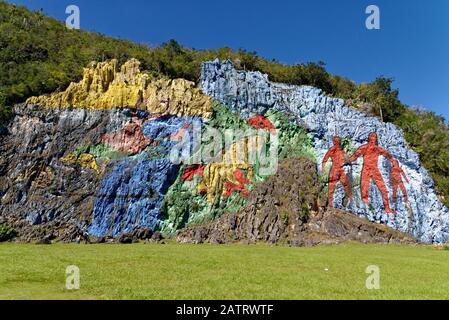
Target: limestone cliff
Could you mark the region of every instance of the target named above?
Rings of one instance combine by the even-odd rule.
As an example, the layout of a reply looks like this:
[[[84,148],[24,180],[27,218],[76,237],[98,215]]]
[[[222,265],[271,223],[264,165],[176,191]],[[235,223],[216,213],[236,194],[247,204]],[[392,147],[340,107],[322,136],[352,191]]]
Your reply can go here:
[[[67,107],[93,109],[110,109],[116,107],[122,107],[135,108],[153,113],[167,114],[181,116],[188,115],[208,118],[211,113],[211,99],[200,91],[193,82],[182,79],[151,79],[147,74],[140,72],[140,62],[135,59],[129,60],[119,68],[117,60],[113,60],[97,63],[93,62],[84,70],[82,80],[77,83],[71,83],[65,91],[43,96],[29,98],[26,103],[54,108]]]
[[[112,235],[117,236],[143,226],[157,231],[162,220],[161,207],[166,191],[177,176],[179,166],[170,161],[168,155],[176,141],[171,138],[184,126],[191,125],[200,119],[190,117],[162,116],[151,116],[147,113],[121,108],[101,110],[46,108],[29,105],[20,105],[15,108],[16,115],[7,128],[8,132],[0,141],[0,223],[6,223],[17,229],[20,239],[25,241],[46,238],[53,238],[69,241],[86,232],[96,236]]]
[[[119,112],[115,109],[107,110],[89,110],[82,109],[68,110],[46,109],[29,105],[15,107],[15,117],[8,127],[8,133],[0,138],[0,220],[11,225],[18,231],[19,239],[26,241],[40,239],[44,237],[56,238],[68,241],[72,240],[89,225],[95,201],[95,194],[100,185],[101,177],[98,171],[98,167],[106,164],[90,154],[83,152],[70,155],[78,146],[100,141],[102,134],[116,130],[126,123],[126,113]]]
[[[307,158],[290,158],[282,161],[276,174],[260,184],[251,192],[247,203],[242,209],[235,213],[225,214],[216,220],[202,225],[193,225],[178,231],[176,235],[177,241],[185,243],[228,243],[239,242],[250,243],[263,242],[288,244],[294,246],[338,243],[351,240],[355,240],[367,243],[371,242],[382,243],[414,243],[413,237],[380,224],[376,224],[337,209],[326,209],[322,207],[323,202],[320,198],[320,185],[315,163]]]
[[[393,228],[410,233],[423,242],[444,242],[449,240],[449,212],[436,195],[433,181],[425,169],[421,165],[417,154],[408,147],[401,129],[390,123],[384,123],[375,118],[367,116],[346,106],[343,100],[329,97],[322,93],[319,89],[307,86],[297,86],[270,82],[267,76],[258,72],[237,71],[230,61],[221,62],[217,60],[204,63],[202,67],[201,86],[204,92],[225,105],[232,111],[241,114],[243,118],[248,119],[257,114],[263,115],[274,109],[286,114],[292,123],[306,127],[313,140],[313,144],[317,157],[318,170],[323,172],[322,180],[327,181],[327,169],[320,166],[325,154],[332,146],[332,137],[339,136],[344,140],[349,156],[366,143],[371,132],[376,132],[378,137],[378,146],[384,149],[391,156],[390,160],[380,155],[378,166],[383,180],[387,183],[389,201],[394,200],[395,215],[385,212],[381,194],[374,183],[369,184],[369,205],[363,202],[361,192],[361,174],[364,161],[360,158],[353,163],[344,166],[345,174],[352,178],[351,184],[353,193],[352,201],[345,201],[345,192],[339,183],[334,196],[334,207],[350,211],[376,222],[385,224]],[[405,184],[409,207],[404,194],[397,199],[392,198],[393,191],[389,183],[392,170],[392,159],[396,159],[410,182]]]
[[[449,213],[435,195],[433,183],[414,152],[409,149],[400,129],[346,107],[344,101],[328,97],[316,88],[272,83],[260,72],[237,71],[230,62],[213,61],[202,64],[201,90],[194,83],[181,79],[154,79],[140,70],[139,61],[132,59],[119,67],[116,60],[92,64],[85,68],[82,81],[72,84],[63,92],[28,99],[26,104],[16,106],[15,115],[0,140],[0,223],[5,222],[17,228],[20,240],[32,240],[44,236],[70,241],[79,234],[87,232],[98,237],[110,235],[118,237],[144,227],[170,234],[187,227],[186,232],[177,234],[182,241],[203,236],[215,239],[277,242],[284,240],[305,243],[317,233],[332,238],[388,242],[392,239],[402,241],[406,236],[392,231],[379,223],[409,233],[422,242],[444,242],[449,240]],[[397,212],[395,216],[386,212],[381,193],[374,183],[369,184],[369,205],[364,202],[361,190],[364,161],[360,158],[351,162],[347,158],[365,146],[371,132],[377,132],[378,143],[370,146],[383,154],[368,164],[379,169],[379,178],[387,182],[389,198]],[[341,139],[341,152],[349,156],[339,159],[342,172],[351,178],[352,201],[346,201],[344,187],[339,183],[332,199],[335,209],[324,210],[323,196],[328,189],[328,167],[322,168],[321,163],[337,134]],[[270,145],[278,145],[270,155],[276,156],[281,166],[278,172],[261,174],[261,158],[249,162],[250,151],[257,153]],[[207,141],[224,136],[227,129],[237,133],[228,141],[222,140],[210,158],[191,160],[206,149]],[[404,190],[399,187],[397,197],[388,181],[402,172],[408,177]],[[355,230],[367,231],[367,238],[361,237]],[[374,223],[356,217],[349,212],[365,217]],[[231,238],[222,239],[224,229]],[[200,228],[192,227],[202,223],[209,223]],[[264,135],[253,135],[259,129]]]

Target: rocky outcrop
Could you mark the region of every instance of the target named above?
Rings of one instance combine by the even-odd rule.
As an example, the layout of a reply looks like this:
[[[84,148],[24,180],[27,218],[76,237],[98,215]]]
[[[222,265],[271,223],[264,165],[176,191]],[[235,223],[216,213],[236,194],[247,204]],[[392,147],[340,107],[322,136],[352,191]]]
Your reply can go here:
[[[95,193],[99,186],[100,178],[96,171],[76,163],[69,163],[60,160],[78,145],[95,141],[99,141],[103,133],[116,130],[126,122],[126,114],[116,110],[101,111],[43,109],[29,105],[15,107],[16,116],[8,127],[8,134],[2,137],[0,141],[0,207],[1,217],[6,220],[12,225],[17,227],[18,231],[23,230],[26,225],[33,226],[48,224],[53,226],[52,231],[59,236],[64,235],[65,226],[73,225],[82,228],[86,228],[90,221],[95,199]],[[19,231],[19,237],[29,240],[33,233],[26,235]],[[36,233],[37,238],[41,231]],[[46,228],[44,233],[50,230]]]
[[[262,241],[298,244],[352,240],[389,242],[407,239],[405,235],[369,221],[378,222],[410,234],[425,242],[442,242],[449,239],[449,213],[435,195],[432,181],[413,151],[407,148],[402,131],[390,124],[385,124],[346,107],[341,100],[326,97],[318,89],[272,83],[261,73],[236,71],[230,62],[211,62],[203,64],[201,83],[202,91],[186,80],[152,79],[140,70],[137,60],[130,60],[119,68],[116,60],[91,65],[85,69],[82,81],[70,85],[65,91],[27,100],[40,105],[25,104],[15,107],[16,114],[0,142],[0,222],[14,227],[18,232],[18,240],[70,241],[88,236],[121,238],[128,243],[142,229],[171,234],[185,227],[178,235],[179,241],[196,241],[227,242],[237,240],[253,242]],[[360,184],[361,159],[343,168],[352,179],[353,200],[348,202],[339,183],[333,200],[336,209],[325,210],[327,170],[322,174],[321,162],[335,134],[341,136],[342,149],[349,155],[367,141],[368,133],[377,131],[380,146],[392,155],[391,159],[380,157],[379,166],[384,180],[388,181],[390,171],[400,176],[402,169],[410,179],[406,189],[411,206],[405,206],[401,190],[396,205],[397,215],[389,215],[385,212],[379,190],[372,184],[370,188],[370,206],[365,205],[361,199]],[[233,133],[230,140],[223,139],[207,161],[196,156],[206,150],[207,141],[226,137],[223,131],[231,129]],[[266,149],[279,160],[278,172],[265,173],[260,151]],[[256,157],[249,161],[250,151],[256,152]],[[363,217],[347,214],[337,209],[349,211]],[[393,158],[399,161],[393,168],[390,163]],[[256,130],[263,132],[261,136],[255,135]]]
[[[48,237],[65,241],[75,240],[79,234],[88,232],[92,235],[100,237],[109,234],[116,236],[143,227],[157,230],[162,219],[160,207],[166,191],[178,174],[179,166],[170,161],[169,156],[172,146],[180,141],[171,138],[184,127],[192,128],[196,121],[201,128],[201,122],[198,118],[169,116],[151,116],[147,113],[126,109],[95,110],[58,108],[43,108],[31,105],[22,105],[15,108],[16,115],[8,127],[8,132],[0,142],[1,157],[0,162],[0,218],[17,230],[19,240],[32,241]]]
[[[140,62],[135,59],[129,60],[119,68],[117,60],[113,60],[97,63],[93,62],[86,68],[84,68],[83,79],[77,83],[71,83],[65,91],[43,96],[29,98],[26,103],[54,108],[67,107],[94,109],[108,109],[120,107],[125,108],[135,108],[153,113],[157,113],[181,116],[201,116],[207,118],[211,115],[211,98],[201,93],[200,89],[196,88],[194,83],[183,79],[161,79],[153,80],[146,74],[140,71]]]
[[[210,97],[205,95],[196,87],[194,82],[188,81],[184,79],[160,79],[150,82],[143,95],[143,104],[145,105],[146,111],[154,113],[160,113],[181,116],[199,116],[205,118],[210,118],[212,111],[212,101]]]
[[[318,212],[320,191],[321,190],[316,171],[316,166],[314,162],[306,158],[291,158],[281,162],[276,173],[265,181],[257,185],[249,195],[245,207],[236,214],[227,214],[215,221],[201,226],[192,226],[178,232],[177,237],[178,241],[207,241],[223,243],[239,240],[252,242],[263,241],[274,243],[291,239],[297,239],[309,217],[314,213]]]
[[[277,150],[273,149],[270,153],[279,153],[279,158],[283,159],[301,156],[314,159],[312,144],[303,127],[288,123],[288,119],[283,114],[275,111],[267,113],[264,117],[255,117],[248,121],[243,120],[237,113],[233,113],[219,103],[214,103],[214,110],[213,115],[203,127],[203,131],[212,132],[215,138],[227,131],[245,133],[249,133],[248,136],[236,134],[233,139],[214,154],[213,162],[198,164],[186,164],[182,166],[176,180],[170,187],[165,197],[162,209],[165,218],[162,224],[162,232],[173,234],[180,228],[209,221],[217,218],[227,212],[235,212],[242,208],[248,200],[248,196],[257,184],[265,180],[270,174],[263,171],[267,168],[266,161],[257,156],[250,161],[249,154],[258,155],[261,150],[267,151],[272,138],[277,141]],[[208,141],[209,134],[202,135]],[[258,135],[251,135],[257,129]]]
[[[281,233],[277,236],[271,237],[269,244],[287,244],[293,246],[312,246],[322,244],[337,244],[349,241],[357,241],[363,243],[393,243],[414,244],[418,242],[410,235],[391,228],[385,225],[374,223],[350,213],[337,209],[327,209],[317,214],[313,214],[308,221],[299,226],[293,225],[287,226],[283,229],[286,233]],[[177,242],[182,243],[197,243],[228,244],[233,243],[254,244],[258,242],[265,242],[264,238],[250,232],[241,232],[245,229],[248,231],[253,227],[241,223],[239,214],[233,213],[224,215],[215,221],[200,225],[190,226],[177,232],[176,237]],[[263,234],[271,234],[272,230],[269,228],[263,230]],[[294,236],[289,235],[295,231]]]
[[[113,60],[99,63],[92,62],[88,67],[84,68],[82,81],[75,83],[71,83],[65,91],[54,93],[48,96],[30,97],[26,103],[55,108],[66,107],[74,107],[90,109],[109,109],[115,107],[135,107],[140,100],[149,80],[148,75],[140,73],[138,61],[134,59],[129,61],[119,68],[118,61],[114,59]]]
[[[130,154],[109,164],[109,169],[105,174],[98,188],[92,214],[92,221],[88,230],[92,234],[99,237],[110,233],[114,237],[124,233],[128,233],[139,227],[146,227],[154,230],[158,230],[162,221],[161,206],[167,190],[177,177],[179,169],[179,165],[170,160],[170,153],[175,144],[178,144],[178,140],[172,137],[184,127],[193,128],[194,125],[201,127],[201,122],[198,118],[169,116],[159,117],[152,117],[148,115],[142,115],[142,133],[148,141],[157,142],[148,144],[141,152]],[[189,149],[188,145],[184,144],[185,148]]]
[[[199,243],[205,242],[216,243],[231,243],[235,242],[254,243],[258,242],[281,243],[297,246],[336,243],[353,240],[368,243],[414,243],[413,237],[382,225],[370,222],[353,214],[336,209],[327,210],[320,205],[324,202],[320,199],[321,190],[315,163],[305,158],[292,158],[281,162],[278,172],[266,181],[258,185],[251,193],[245,208],[236,213],[226,214],[212,222],[200,225],[190,226],[177,232],[176,238],[178,242]]]
[[[326,96],[318,89],[306,86],[296,86],[270,82],[267,76],[258,72],[237,71],[229,61],[223,62],[216,61],[204,63],[202,67],[201,86],[204,92],[225,105],[231,110],[242,115],[247,120],[257,114],[263,115],[272,108],[282,112],[294,123],[306,127],[311,135],[317,158],[317,164],[321,172],[321,162],[326,152],[332,145],[333,136],[338,135],[348,143],[347,150],[350,154],[362,145],[366,143],[370,132],[377,132],[379,145],[386,150],[397,160],[411,182],[405,186],[410,206],[406,206],[404,196],[399,196],[394,208],[397,213],[393,216],[385,212],[381,195],[378,188],[372,182],[369,188],[370,192],[370,205],[365,204],[360,193],[360,178],[363,162],[361,158],[351,166],[346,166],[345,171],[352,179],[353,201],[346,203],[343,188],[339,183],[334,198],[334,206],[357,214],[377,223],[382,223],[401,231],[410,233],[423,242],[446,242],[449,238],[449,212],[436,195],[433,181],[427,172],[420,164],[418,155],[408,148],[402,130],[390,123],[385,123],[345,106],[344,101]],[[378,165],[384,181],[388,184],[389,199],[392,200],[392,190],[388,183],[392,165],[386,158],[380,157]]]

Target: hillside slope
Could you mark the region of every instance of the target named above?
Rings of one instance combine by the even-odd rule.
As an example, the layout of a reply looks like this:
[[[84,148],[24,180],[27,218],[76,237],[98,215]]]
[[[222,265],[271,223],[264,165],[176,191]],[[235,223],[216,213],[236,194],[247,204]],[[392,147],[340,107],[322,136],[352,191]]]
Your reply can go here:
[[[82,78],[83,68],[93,61],[103,61],[115,58],[121,64],[133,57],[141,61],[141,69],[153,77],[183,78],[198,83],[202,61],[217,59],[224,60],[229,59],[233,61],[236,68],[267,73],[271,81],[300,85],[311,85],[321,89],[327,94],[345,99],[347,104],[370,115],[381,117],[384,121],[393,123],[403,128],[408,143],[418,153],[423,164],[430,173],[436,184],[438,195],[445,204],[449,206],[449,130],[443,119],[431,112],[412,110],[401,103],[398,98],[399,91],[392,88],[392,79],[379,78],[371,83],[357,84],[345,78],[329,74],[322,63],[310,63],[287,65],[260,57],[254,52],[224,48],[213,50],[194,50],[183,47],[173,40],[154,48],[124,40],[111,38],[97,33],[69,30],[60,22],[44,15],[40,12],[32,12],[23,7],[13,5],[0,0],[0,135],[4,130],[1,125],[12,116],[14,104],[24,102],[28,97],[65,90],[71,81],[78,81]]]
[[[397,90],[391,89],[391,80],[380,78],[370,84],[358,84],[328,73],[321,64],[286,65],[259,57],[254,53],[226,48],[215,50],[194,50],[185,48],[173,41],[153,48],[88,32],[67,29],[60,22],[37,13],[0,1],[0,211],[0,221],[26,231],[25,240],[51,233],[55,237],[68,240],[85,231],[97,236],[124,234],[142,226],[172,234],[180,228],[213,220],[227,213],[235,213],[244,209],[250,194],[273,173],[264,173],[261,158],[251,164],[248,150],[276,144],[272,132],[279,133],[278,157],[280,161],[294,157],[304,157],[316,163],[319,170],[325,153],[331,146],[332,135],[340,135],[346,153],[351,154],[366,142],[370,132],[377,132],[380,145],[399,161],[396,170],[403,169],[411,181],[399,194],[394,218],[386,212],[385,199],[375,186],[368,187],[372,198],[371,206],[363,203],[361,160],[353,164],[351,173],[354,200],[347,204],[342,189],[337,187],[334,206],[365,216],[370,220],[411,233],[423,242],[442,242],[448,239],[447,210],[441,202],[449,202],[449,130],[443,119],[432,113],[412,110],[400,103]],[[263,130],[265,137],[252,141],[243,135],[237,135],[214,154],[232,159],[231,163],[192,162],[195,155],[184,156],[183,151],[200,150],[194,141],[196,133],[227,129]],[[381,158],[380,167],[383,179],[387,182],[393,169],[386,159]],[[171,157],[173,148],[180,148],[181,161],[173,162]],[[236,162],[238,149],[244,149],[245,161]],[[327,170],[320,178],[326,192]],[[203,62],[217,57],[225,61]],[[387,195],[393,197],[390,186]]]

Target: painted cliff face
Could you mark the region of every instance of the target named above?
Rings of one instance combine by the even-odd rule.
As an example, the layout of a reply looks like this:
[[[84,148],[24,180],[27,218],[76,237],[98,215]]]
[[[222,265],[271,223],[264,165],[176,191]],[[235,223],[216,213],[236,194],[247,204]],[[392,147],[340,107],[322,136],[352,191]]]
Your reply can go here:
[[[161,212],[161,205],[168,188],[175,180],[179,170],[179,165],[172,162],[169,157],[170,152],[174,144],[178,142],[180,131],[184,134],[186,130],[191,130],[195,121],[201,128],[201,120],[193,117],[159,116],[144,113],[139,117],[132,115],[127,123],[119,131],[102,135],[101,142],[125,155],[121,158],[110,162],[108,170],[101,182],[94,205],[92,221],[88,231],[92,234],[100,237],[108,234],[115,236],[129,232],[138,227],[147,227],[158,231],[162,219]]]
[[[402,192],[402,197],[405,203],[409,206],[407,193],[402,180],[403,175],[408,183],[407,177],[399,166],[399,162],[392,157],[390,153],[378,145],[377,140],[377,133],[371,132],[368,136],[368,142],[357,149],[350,158],[341,147],[341,138],[336,135],[333,139],[333,145],[326,153],[322,161],[321,167],[324,168],[328,160],[332,160],[332,165],[329,174],[328,183],[328,205],[333,208],[333,198],[335,189],[339,181],[343,186],[346,193],[346,197],[348,201],[352,201],[352,188],[350,183],[352,176],[348,176],[344,170],[344,166],[349,166],[360,157],[363,158],[363,163],[360,182],[362,200],[366,205],[370,204],[369,194],[370,190],[370,183],[373,182],[381,193],[384,212],[394,214],[395,210],[391,209],[386,184],[378,166],[379,162],[379,157],[383,156],[391,163],[390,180],[393,193],[393,202],[395,205],[397,198],[397,189],[400,188]]]
[[[336,188],[331,200],[334,207],[344,209],[365,217],[372,221],[386,224],[399,230],[409,232],[423,242],[443,242],[449,239],[449,211],[439,200],[435,192],[433,181],[425,169],[420,165],[418,155],[408,148],[402,130],[391,124],[382,122],[345,106],[344,100],[327,97],[318,89],[307,86],[296,86],[270,82],[266,76],[258,72],[237,71],[229,61],[223,62],[216,61],[204,63],[202,67],[201,86],[204,92],[225,105],[231,110],[240,114],[246,119],[274,108],[289,115],[291,122],[306,126],[311,136],[321,172],[321,163],[329,149],[333,148],[333,137],[338,136],[343,140],[348,141],[345,152],[350,155],[367,143],[369,134],[373,131],[377,133],[377,147],[372,146],[363,151],[364,156],[354,160],[351,166],[341,166],[342,151],[334,151],[336,163],[331,173],[330,188]],[[398,166],[410,183],[400,184]],[[379,151],[379,146],[398,162],[397,165]],[[353,201],[345,201],[349,193]],[[397,213],[394,216],[390,214],[393,210]],[[343,183],[334,184],[335,180]]]
[[[423,242],[441,242],[449,240],[449,212],[436,197],[432,181],[415,153],[407,148],[402,131],[393,125],[366,116],[345,106],[342,100],[327,97],[316,88],[272,83],[261,73],[235,70],[230,62],[207,62],[202,65],[201,89],[182,79],[167,79],[151,80],[139,70],[137,62],[131,61],[119,69],[115,62],[101,63],[86,69],[83,80],[70,86],[65,92],[32,98],[27,102],[40,104],[16,106],[16,116],[8,128],[10,134],[0,141],[4,156],[0,160],[0,169],[7,173],[0,181],[0,210],[3,215],[34,226],[59,225],[75,226],[97,236],[111,235],[116,236],[143,227],[170,233],[187,226],[213,220],[228,212],[237,212],[245,206],[253,190],[277,171],[265,171],[265,159],[272,163],[297,157],[307,158],[316,165],[328,197],[328,204],[410,233]],[[211,141],[220,138],[207,161],[202,156]],[[228,142],[225,138],[227,129],[236,132]]]

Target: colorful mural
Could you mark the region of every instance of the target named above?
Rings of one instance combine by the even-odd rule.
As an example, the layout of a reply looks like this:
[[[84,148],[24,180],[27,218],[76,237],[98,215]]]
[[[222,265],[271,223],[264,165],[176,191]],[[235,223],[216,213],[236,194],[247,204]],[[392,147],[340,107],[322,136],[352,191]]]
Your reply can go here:
[[[378,145],[378,139],[376,131],[368,134],[368,143],[361,146],[357,149],[353,155],[349,158],[341,147],[341,138],[336,135],[333,139],[333,147],[330,148],[325,155],[322,162],[323,169],[328,160],[332,159],[332,166],[330,170],[328,181],[328,205],[333,208],[333,198],[336,185],[339,181],[343,185],[348,199],[352,199],[352,194],[350,182],[352,177],[348,178],[343,167],[354,162],[359,158],[363,156],[363,165],[361,175],[361,194],[362,200],[365,204],[369,205],[369,193],[371,180],[372,180],[381,193],[383,202],[384,209],[386,213],[396,213],[390,206],[388,195],[388,191],[383,177],[379,169],[379,157],[383,156],[391,162],[390,181],[393,192],[393,203],[396,203],[397,193],[397,188],[401,189],[404,201],[408,202],[407,197],[407,193],[402,180],[402,176],[408,183],[408,180],[404,172],[399,166],[399,162],[392,157],[390,153]]]

